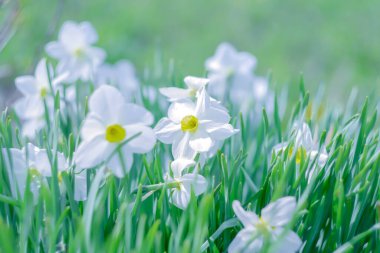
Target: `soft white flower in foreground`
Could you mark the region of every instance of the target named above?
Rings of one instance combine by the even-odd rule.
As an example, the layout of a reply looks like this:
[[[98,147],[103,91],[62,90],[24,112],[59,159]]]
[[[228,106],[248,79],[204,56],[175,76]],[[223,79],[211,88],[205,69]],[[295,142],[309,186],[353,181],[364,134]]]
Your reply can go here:
[[[45,177],[52,177],[52,169],[47,150],[39,148],[30,143],[21,149],[12,148],[8,150],[4,148],[2,151],[10,175],[13,173],[14,178],[11,180],[16,183],[12,187],[12,195],[17,197],[19,193],[22,197],[25,191],[28,174],[30,175],[31,181],[30,189],[36,199],[38,195],[40,185],[44,183]],[[56,160],[59,183],[62,183],[61,171],[67,170],[66,160],[63,153],[57,152]],[[9,150],[9,156],[7,155]]]
[[[73,82],[79,79],[83,81],[87,81],[92,79],[96,68],[103,62],[106,54],[102,49],[92,46],[98,40],[98,36],[92,25],[88,22],[76,23],[72,21],[66,21],[62,26],[58,36],[58,41],[54,41],[47,44],[45,48],[48,54],[59,61],[57,68],[59,73],[68,72],[70,73],[69,77],[66,81]]]
[[[168,87],[162,88],[159,89],[160,93],[165,96],[168,97],[169,101],[173,102],[176,101],[183,99],[190,98],[190,99],[195,98],[204,87],[209,83],[209,79],[196,77],[192,76],[188,76],[184,78],[185,85],[186,83],[187,88]]]
[[[239,201],[233,201],[233,209],[238,219],[240,220],[244,227],[236,236],[229,246],[228,251],[230,253],[250,253],[261,252],[263,245],[266,240],[270,241],[270,245],[277,245],[277,247],[272,249],[270,252],[286,253],[292,253],[297,251],[301,247],[302,241],[296,233],[292,231],[286,231],[284,235],[285,227],[293,217],[296,207],[296,201],[294,197],[283,197],[265,207],[261,212],[261,216],[259,217],[254,213],[243,209]]]
[[[319,152],[318,142],[313,141],[312,135],[311,131],[309,127],[306,123],[302,122],[303,123],[296,123],[294,127],[293,132],[295,140],[294,143],[294,147],[290,147],[291,154],[296,149],[296,163],[300,163],[303,155],[306,158],[308,155],[312,161],[316,158],[319,166],[322,167],[325,165],[328,159],[328,155],[325,147],[323,146]],[[274,147],[274,151],[277,153],[283,151],[287,148],[289,144],[288,142],[284,142],[279,144]]]
[[[202,153],[210,151],[216,143],[230,137],[238,131],[229,124],[230,117],[226,110],[214,106],[210,98],[205,89],[201,89],[196,104],[190,100],[185,100],[172,103],[168,110],[168,117],[162,118],[157,124],[155,128],[155,132],[158,139],[165,144],[172,144],[172,151],[174,158],[185,157],[193,159],[197,152]]]
[[[75,161],[77,169],[92,168],[107,160],[106,166],[118,177],[123,177],[130,169],[133,164],[133,153],[145,153],[150,151],[153,147],[156,140],[153,130],[149,127],[153,122],[153,117],[151,113],[144,108],[135,104],[127,103],[121,93],[114,87],[107,85],[102,85],[92,94],[89,100],[89,113],[86,118],[81,129],[81,135],[82,141],[75,153]],[[117,148],[122,145],[119,155],[117,152]],[[126,143],[122,143],[132,137],[135,137]]]
[[[199,196],[205,192],[207,188],[207,180],[202,176],[196,173],[188,173],[182,175],[182,171],[187,168],[196,164],[193,160],[184,159],[180,158],[172,162],[171,167],[172,172],[173,176],[167,175],[166,179],[166,183],[178,183],[174,188],[169,189],[170,201],[176,206],[181,209],[186,209],[190,201],[192,190],[195,196]]]
[[[138,90],[140,85],[133,64],[126,60],[121,60],[113,65],[109,64],[104,64],[99,67],[96,72],[96,82],[98,85],[107,84],[113,85],[118,88],[128,101],[135,97],[136,93]]]
[[[49,76],[54,74],[52,67],[46,63],[46,59],[41,59],[35,70],[34,76],[29,75],[17,77],[15,81],[16,88],[22,93],[23,97],[16,101],[14,108],[16,113],[20,119],[24,121],[22,132],[23,135],[33,139],[36,131],[40,130],[45,124],[44,114],[45,112],[44,100],[48,110],[52,110],[54,102],[54,92],[51,88],[55,89],[58,84],[65,78],[64,74],[52,79],[52,83],[50,86]]]

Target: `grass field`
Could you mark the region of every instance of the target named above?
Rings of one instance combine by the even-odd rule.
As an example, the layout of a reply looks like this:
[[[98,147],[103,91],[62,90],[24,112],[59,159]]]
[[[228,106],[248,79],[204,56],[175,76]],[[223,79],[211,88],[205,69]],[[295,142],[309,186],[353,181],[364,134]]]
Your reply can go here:
[[[380,61],[380,22],[377,17],[380,3],[373,1],[362,3],[349,0],[341,3],[326,1],[311,4],[304,1],[191,1],[82,1],[21,1],[14,28],[5,42],[0,34],[0,71],[5,109],[0,119],[0,252],[329,252],[380,252],[380,182],[379,105],[378,92]],[[0,20],[5,20],[11,9],[11,2],[4,2]],[[219,44],[225,41],[231,42],[237,49],[228,44]]]

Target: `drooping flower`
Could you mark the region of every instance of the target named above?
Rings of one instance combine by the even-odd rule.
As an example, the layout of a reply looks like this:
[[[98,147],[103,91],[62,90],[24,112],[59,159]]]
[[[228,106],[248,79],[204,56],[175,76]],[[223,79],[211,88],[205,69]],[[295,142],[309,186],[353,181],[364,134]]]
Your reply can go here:
[[[15,197],[19,196],[23,197],[25,191],[28,173],[31,179],[30,190],[36,199],[38,195],[41,184],[45,183],[46,177],[52,177],[52,166],[46,149],[41,149],[28,142],[25,148],[20,149],[12,148],[8,150],[4,148],[2,151],[3,156],[5,160],[9,175],[11,175],[12,182],[15,182],[11,185],[12,195]],[[56,160],[59,184],[62,183],[61,173],[68,169],[66,160],[63,154],[57,151]]]
[[[155,128],[155,132],[158,139],[165,144],[172,144],[172,151],[174,158],[186,157],[192,160],[197,152],[202,153],[210,151],[217,141],[221,141],[231,136],[237,132],[229,123],[230,117],[226,109],[221,109],[213,105],[209,96],[203,87],[195,103],[190,100],[184,100],[172,103],[168,110],[168,117],[162,118],[157,124]]]
[[[45,48],[46,52],[52,57],[59,61],[57,68],[58,73],[68,72],[70,74],[66,82],[73,82],[79,79],[83,81],[88,81],[93,79],[94,72],[99,65],[105,60],[105,51],[92,45],[97,42],[98,36],[92,25],[88,22],[76,23],[72,21],[66,21],[62,26],[58,36],[58,40],[48,43]]]
[[[172,176],[169,174],[167,174],[166,179],[166,184],[175,183],[176,185],[168,190],[169,191],[170,201],[176,206],[181,209],[186,209],[190,201],[192,190],[195,196],[199,196],[205,192],[208,184],[206,179],[202,176],[196,173],[188,173],[182,174],[183,170],[191,166],[195,165],[195,162],[192,160],[180,158],[172,162],[171,167],[172,172]]]
[[[294,139],[294,147],[289,147],[291,153],[296,151],[296,163],[300,163],[302,158],[309,156],[312,161],[317,157],[317,162],[320,167],[323,167],[326,163],[328,159],[328,155],[325,146],[322,146],[321,150],[319,150],[318,143],[314,141],[312,135],[311,131],[309,127],[306,123],[302,122],[303,123],[296,123],[293,129]],[[279,144],[274,147],[274,151],[277,153],[285,150],[289,146],[289,142],[284,142]]]
[[[53,109],[54,101],[54,95],[55,89],[60,82],[66,78],[66,74],[63,74],[55,78],[52,78],[51,85],[49,81],[49,76],[54,74],[52,67],[46,63],[46,59],[41,59],[37,65],[34,76],[29,75],[17,77],[15,81],[16,88],[22,93],[23,97],[15,102],[14,107],[16,113],[20,119],[24,121],[22,132],[25,137],[33,138],[36,132],[42,128],[45,124],[44,114],[47,113],[51,114]],[[45,107],[44,103],[45,101],[48,112],[45,112]]]
[[[196,77],[192,76],[188,76],[184,78],[185,85],[186,83],[187,88],[168,87],[162,88],[159,89],[160,93],[167,97],[171,103],[182,99],[187,99],[187,98],[191,99],[195,98],[204,87],[209,83],[209,79]]]
[[[276,252],[281,253],[285,252],[292,253],[297,251],[302,246],[302,241],[296,233],[292,231],[286,231],[284,227],[289,223],[293,216],[296,208],[296,201],[294,197],[283,197],[265,207],[261,212],[261,216],[259,217],[254,213],[243,209],[239,201],[233,201],[233,209],[238,219],[240,220],[244,227],[236,236],[229,246],[228,251],[230,253],[250,253],[261,252],[263,246],[265,241],[269,239],[270,245],[276,245],[275,249],[273,246],[270,252]]]
[[[154,146],[156,139],[153,130],[149,127],[153,122],[153,115],[143,107],[135,104],[127,103],[121,93],[114,87],[107,85],[102,85],[92,94],[89,100],[89,113],[86,118],[81,129],[81,135],[82,141],[77,149],[75,153],[75,162],[77,169],[93,168],[103,162],[107,162],[106,166],[118,177],[123,177],[130,169],[133,164],[133,153],[145,153],[150,151]]]
[[[135,97],[140,85],[133,64],[126,60],[121,60],[113,65],[109,64],[103,64],[97,69],[96,74],[96,78],[95,82],[99,85],[105,84],[109,84],[114,86],[118,88],[127,100],[130,101]]]

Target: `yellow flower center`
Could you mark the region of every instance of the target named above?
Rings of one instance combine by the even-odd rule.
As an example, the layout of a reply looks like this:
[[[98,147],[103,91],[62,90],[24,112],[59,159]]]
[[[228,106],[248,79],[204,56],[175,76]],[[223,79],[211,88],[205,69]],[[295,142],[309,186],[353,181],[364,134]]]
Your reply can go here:
[[[75,49],[73,53],[75,57],[79,58],[83,58],[85,55],[85,53],[83,49],[82,48],[79,48]]]
[[[193,133],[197,130],[198,126],[198,121],[197,117],[196,117],[192,115],[187,115],[189,116],[185,116],[181,121],[181,130],[184,132],[189,132]]]
[[[270,230],[270,226],[269,223],[268,223],[261,217],[260,217],[258,222],[256,223],[256,227],[260,232],[265,233],[269,231]]]
[[[191,89],[189,92],[189,96],[191,97],[195,97],[197,93],[197,90],[195,89]]]
[[[40,95],[43,99],[44,98],[47,96],[48,90],[46,87],[42,87],[40,90]]]
[[[119,124],[115,124],[107,127],[106,132],[106,137],[105,135],[106,140],[112,143],[115,143],[120,142],[124,140],[126,136],[126,132],[124,128],[120,125]]]
[[[32,167],[30,168],[29,169],[29,173],[31,177],[31,178],[40,177],[41,175],[41,174],[37,169],[37,168]]]
[[[62,172],[58,172],[58,182],[60,185],[63,181]]]
[[[306,150],[304,149],[306,148],[300,147],[298,149],[297,147],[296,156],[296,164],[300,164],[302,160],[302,159],[306,158],[307,154]],[[290,147],[289,150],[289,155],[291,156],[293,153],[293,147]]]

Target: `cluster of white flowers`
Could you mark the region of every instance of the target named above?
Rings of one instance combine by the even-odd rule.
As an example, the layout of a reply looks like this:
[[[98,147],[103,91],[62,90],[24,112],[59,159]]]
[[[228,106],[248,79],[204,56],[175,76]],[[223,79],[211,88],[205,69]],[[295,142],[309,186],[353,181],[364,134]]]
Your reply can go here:
[[[134,103],[142,103],[138,96],[142,91],[133,66],[130,62],[123,60],[113,65],[105,62],[106,54],[104,50],[94,46],[98,39],[98,34],[89,22],[76,23],[69,21],[63,24],[57,40],[46,45],[46,53],[57,62],[55,69],[46,59],[42,59],[37,65],[34,76],[22,76],[15,79],[16,87],[22,94],[22,98],[15,103],[14,110],[23,123],[22,135],[33,141],[37,133],[54,119],[56,100],[60,101],[59,109],[63,111],[89,96],[88,103],[84,104],[80,115],[78,107],[76,112],[81,120],[86,112],[85,119],[77,126],[80,137],[72,159],[65,158],[62,153],[51,150],[40,149],[29,143],[22,149],[3,149],[2,154],[17,186],[12,188],[13,197],[23,197],[28,187],[37,199],[40,186],[52,175],[53,163],[57,169],[57,175],[60,186],[62,185],[62,171],[74,176],[75,199],[79,201],[87,199],[87,169],[105,168],[120,179],[128,174],[133,166],[134,154],[141,154],[150,152],[156,144],[156,139],[165,144],[171,144],[173,158],[165,177],[170,202],[181,209],[186,209],[191,200],[191,196],[198,196],[207,191],[208,183],[206,178],[201,175],[203,165],[222,145],[224,140],[239,132],[230,123],[231,118],[228,111],[220,101],[230,101],[245,113],[254,101],[262,106],[269,102],[273,104],[273,93],[269,90],[267,78],[257,77],[254,73],[256,58],[249,53],[236,51],[230,44],[222,43],[216,51],[215,55],[206,61],[207,78],[188,76],[184,79],[185,88],[173,87],[160,88],[160,93],[166,97],[170,103],[166,117],[160,119],[153,130],[154,116],[142,106]],[[244,211],[239,202],[235,201],[232,205],[236,215],[244,226],[229,247],[229,252],[259,252],[267,239],[271,241],[280,241],[281,249],[274,252],[295,252],[301,247],[301,241],[297,234],[284,228],[294,215],[296,201],[294,197],[285,197],[270,204],[262,210],[260,219],[255,213]],[[306,155],[313,159],[317,158],[319,166],[323,167],[327,160],[328,156],[325,148],[320,149],[313,140],[310,129],[306,123],[296,125],[294,151]],[[281,143],[273,149],[279,153],[289,147],[289,143]],[[77,91],[84,86],[87,92],[81,94]],[[92,87],[96,89],[90,94]]]
[[[171,192],[171,199],[176,206],[180,208],[186,208],[190,199],[190,186],[194,187],[196,195],[203,193],[206,189],[206,179],[200,175],[194,174],[181,175],[185,169],[195,164],[194,159],[197,154],[206,154],[211,151],[214,147],[218,147],[218,143],[228,138],[237,132],[229,123],[230,117],[226,109],[217,101],[209,96],[206,90],[206,86],[209,81],[208,79],[189,76],[184,79],[187,89],[182,89],[173,87],[161,89],[160,92],[167,97],[173,103],[169,106],[168,113],[168,117],[164,117],[159,121],[154,129],[158,140],[166,144],[172,144],[172,154],[174,158],[171,168],[174,179],[168,175],[167,181],[175,180],[182,185]]]

